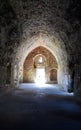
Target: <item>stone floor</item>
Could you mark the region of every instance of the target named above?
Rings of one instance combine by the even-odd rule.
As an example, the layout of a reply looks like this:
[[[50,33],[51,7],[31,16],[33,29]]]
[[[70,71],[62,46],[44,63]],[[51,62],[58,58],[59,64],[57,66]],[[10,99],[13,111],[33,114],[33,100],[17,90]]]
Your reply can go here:
[[[41,87],[41,86],[38,87],[37,85],[33,84],[21,84],[20,87],[14,90],[7,93],[0,97],[0,130],[8,130],[6,129],[15,130],[62,130],[81,130],[81,105],[76,102],[74,98],[72,93],[63,92],[62,90],[59,90],[57,85],[46,85]]]

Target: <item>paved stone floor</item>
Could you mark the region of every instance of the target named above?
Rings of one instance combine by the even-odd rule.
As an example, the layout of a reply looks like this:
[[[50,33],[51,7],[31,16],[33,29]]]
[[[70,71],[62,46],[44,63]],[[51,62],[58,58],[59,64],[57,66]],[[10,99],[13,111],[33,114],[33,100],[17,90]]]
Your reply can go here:
[[[15,130],[81,130],[81,107],[74,99],[73,94],[70,94],[61,90],[59,90],[57,84],[56,86],[52,85],[47,85],[40,87],[42,86],[37,87],[39,86],[32,84],[21,84],[20,87],[12,91],[7,93],[0,97],[0,130],[8,130],[6,129]]]

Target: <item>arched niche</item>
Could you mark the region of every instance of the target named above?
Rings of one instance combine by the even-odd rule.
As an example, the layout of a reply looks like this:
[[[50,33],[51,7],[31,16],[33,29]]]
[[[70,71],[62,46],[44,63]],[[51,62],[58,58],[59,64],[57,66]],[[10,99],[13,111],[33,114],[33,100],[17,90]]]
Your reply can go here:
[[[49,71],[50,83],[57,83],[57,69],[54,68]]]

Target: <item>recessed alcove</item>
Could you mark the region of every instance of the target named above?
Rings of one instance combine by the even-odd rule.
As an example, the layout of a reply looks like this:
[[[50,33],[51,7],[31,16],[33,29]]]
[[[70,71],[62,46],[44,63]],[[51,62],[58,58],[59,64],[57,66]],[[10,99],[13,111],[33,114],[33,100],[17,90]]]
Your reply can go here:
[[[50,81],[56,83],[57,83],[57,69],[51,69],[50,72]]]

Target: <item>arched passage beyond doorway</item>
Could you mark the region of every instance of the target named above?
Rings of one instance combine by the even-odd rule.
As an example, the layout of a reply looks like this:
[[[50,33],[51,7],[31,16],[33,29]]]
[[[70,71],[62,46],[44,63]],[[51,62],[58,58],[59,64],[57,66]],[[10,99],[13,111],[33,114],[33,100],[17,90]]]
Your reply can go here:
[[[56,70],[58,69],[58,65],[56,59],[49,50],[44,47],[40,46],[36,48],[31,51],[26,58],[24,62],[23,69],[23,82],[27,83],[28,82],[34,82],[36,77],[38,78],[39,77],[40,77],[39,80],[44,79],[45,79],[45,81],[46,83],[57,82],[57,70],[56,73],[51,74],[52,80],[51,79],[49,74],[50,70],[55,70],[51,68],[55,68]],[[41,73],[38,73],[39,72]],[[38,74],[38,77],[37,76]]]

